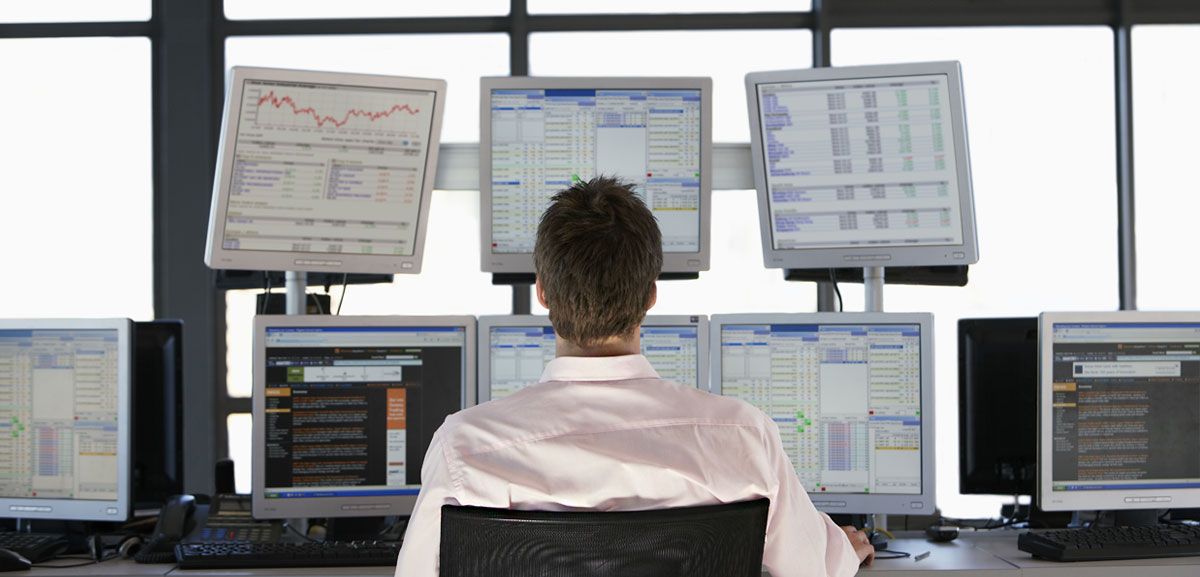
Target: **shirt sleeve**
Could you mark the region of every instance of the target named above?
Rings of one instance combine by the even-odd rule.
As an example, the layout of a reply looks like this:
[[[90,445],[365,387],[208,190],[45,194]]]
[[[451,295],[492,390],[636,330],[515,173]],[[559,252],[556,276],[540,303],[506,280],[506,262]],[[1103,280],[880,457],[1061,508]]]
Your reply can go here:
[[[421,479],[421,488],[408,524],[396,568],[396,577],[431,577],[438,575],[439,565],[441,507],[446,504],[458,505],[442,441],[441,427],[432,438],[422,466]]]
[[[797,477],[793,465],[783,449],[777,426],[771,420],[765,422],[767,449],[777,487],[771,499],[763,561],[763,565],[773,577],[848,577],[856,574],[859,566],[858,558],[844,532],[824,513],[817,511]]]

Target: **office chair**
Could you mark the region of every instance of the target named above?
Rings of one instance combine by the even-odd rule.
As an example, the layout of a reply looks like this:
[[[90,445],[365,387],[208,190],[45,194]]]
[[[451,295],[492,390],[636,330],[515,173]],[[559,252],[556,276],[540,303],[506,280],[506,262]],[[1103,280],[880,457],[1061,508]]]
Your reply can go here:
[[[447,505],[442,506],[440,573],[441,577],[606,577],[610,576],[631,577],[759,577],[761,573],[769,499],[728,504],[630,512],[560,512],[526,511]]]

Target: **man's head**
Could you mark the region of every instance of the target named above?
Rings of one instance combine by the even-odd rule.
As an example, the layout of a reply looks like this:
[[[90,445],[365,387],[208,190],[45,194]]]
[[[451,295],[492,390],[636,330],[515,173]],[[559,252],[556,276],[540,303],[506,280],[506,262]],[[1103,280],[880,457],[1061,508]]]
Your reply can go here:
[[[557,335],[580,347],[590,347],[615,337],[626,337],[636,331],[656,297],[656,281],[663,264],[661,234],[654,216],[632,190],[632,186],[610,178],[598,177],[588,182],[580,182],[554,195],[538,226],[534,259],[539,285]]]

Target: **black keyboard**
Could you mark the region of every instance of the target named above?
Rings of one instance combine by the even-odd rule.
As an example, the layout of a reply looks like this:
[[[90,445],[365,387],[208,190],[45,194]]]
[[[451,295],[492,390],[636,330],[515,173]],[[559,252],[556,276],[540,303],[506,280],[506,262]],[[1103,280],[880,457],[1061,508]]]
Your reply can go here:
[[[294,567],[375,566],[395,566],[401,544],[363,541],[344,541],[338,542],[273,543],[220,542],[179,544],[175,551],[179,569],[204,569]]]
[[[15,532],[0,532],[0,549],[13,550],[33,563],[37,563],[53,559],[67,548],[68,542],[64,535]]]
[[[1046,559],[1058,561],[1081,561],[1167,557],[1200,555],[1200,527],[1177,525],[1134,527],[1129,526],[1031,532],[1022,533],[1018,540],[1018,549]]]

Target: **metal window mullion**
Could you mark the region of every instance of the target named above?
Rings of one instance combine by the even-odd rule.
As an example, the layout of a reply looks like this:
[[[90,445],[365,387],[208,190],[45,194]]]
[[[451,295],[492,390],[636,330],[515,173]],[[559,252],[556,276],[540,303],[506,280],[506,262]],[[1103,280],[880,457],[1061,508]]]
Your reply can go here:
[[[1131,27],[1125,18],[1119,18],[1114,28],[1114,43],[1116,123],[1116,168],[1118,203],[1118,239],[1119,305],[1121,310],[1137,310],[1136,292],[1137,281],[1135,233],[1134,190],[1133,125],[1131,37]]]
[[[123,37],[152,36],[155,29],[155,23],[151,20],[143,22],[98,22],[44,23],[16,23],[0,24],[0,38],[57,38],[80,37]]]

